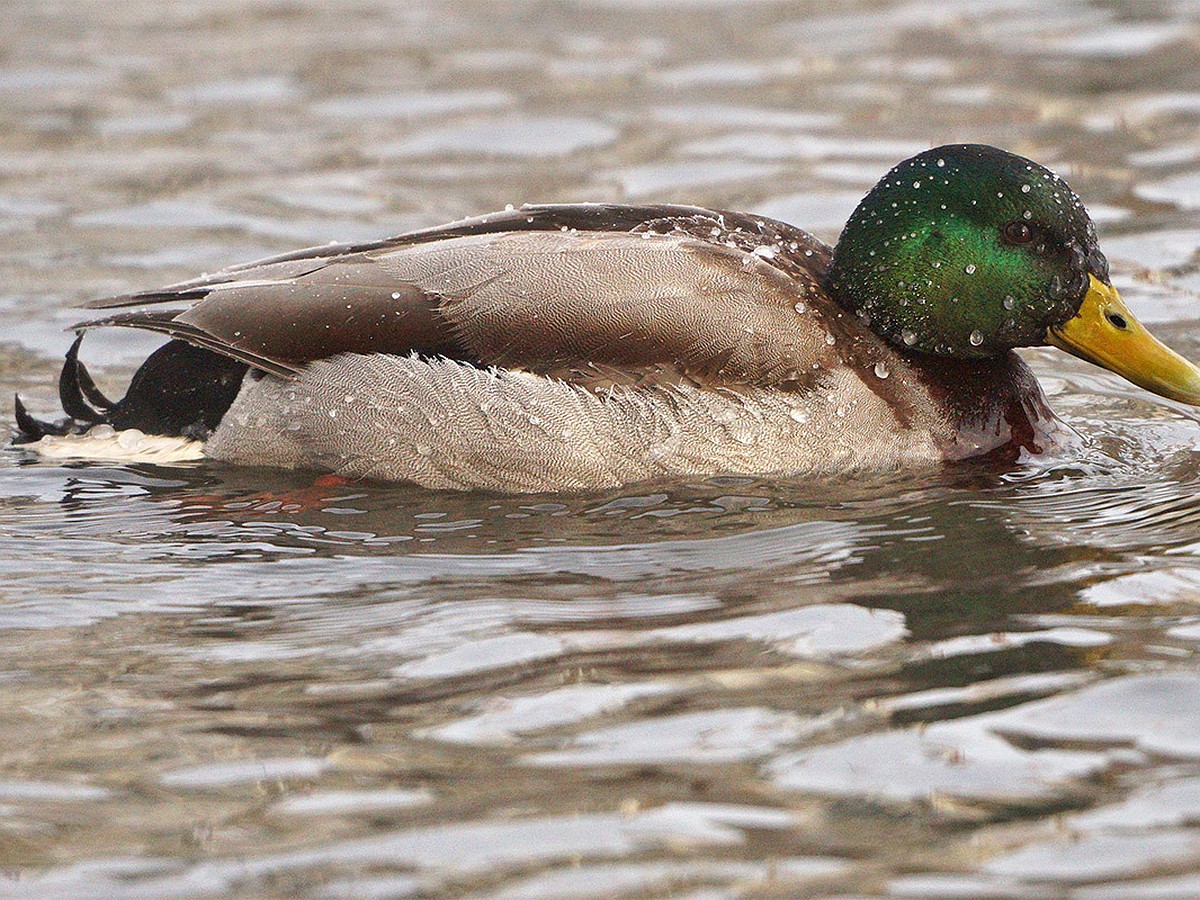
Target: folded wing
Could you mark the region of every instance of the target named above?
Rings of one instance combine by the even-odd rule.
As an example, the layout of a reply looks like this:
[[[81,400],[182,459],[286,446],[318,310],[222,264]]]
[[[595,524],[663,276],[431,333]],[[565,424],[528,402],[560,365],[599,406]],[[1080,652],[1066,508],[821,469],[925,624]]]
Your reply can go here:
[[[367,244],[318,247],[238,267],[162,289],[100,301],[99,308],[136,307],[82,323],[81,327],[124,325],[157,331],[282,376],[295,373],[314,360],[349,352],[442,356],[484,366],[507,366],[574,380],[601,382],[640,377],[639,373],[703,383],[778,385],[801,381],[834,360],[826,336],[844,334],[852,344],[855,331],[820,289],[830,250],[805,233],[771,220],[687,207],[633,207],[574,205],[524,208]]]

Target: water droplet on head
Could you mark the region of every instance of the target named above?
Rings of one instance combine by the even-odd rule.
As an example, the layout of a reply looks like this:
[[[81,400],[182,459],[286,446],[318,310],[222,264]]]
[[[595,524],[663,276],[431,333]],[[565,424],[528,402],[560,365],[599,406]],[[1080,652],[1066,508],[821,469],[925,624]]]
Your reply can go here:
[[[968,264],[965,268],[965,273],[972,276],[976,271],[976,266],[973,264]]]
[[[799,409],[793,409],[789,411],[789,416],[795,421],[802,424],[807,423],[809,419],[809,415],[806,411]]]
[[[915,189],[919,189],[921,185],[921,181],[917,180],[913,182],[913,188]]]
[[[936,260],[931,263],[931,267],[936,269],[941,267],[941,262]]]
[[[908,346],[913,346],[917,340],[917,336],[915,332],[905,327],[901,332],[901,340]]]
[[[978,330],[973,330],[969,336],[969,341],[972,346],[979,346],[983,343],[984,337],[982,333]]]
[[[888,368],[884,362],[877,362],[874,367],[874,371],[876,376],[881,379],[886,379],[890,373]]]
[[[1021,193],[1029,193],[1031,189],[1030,185],[1026,184],[1021,185]]]
[[[1015,298],[1011,295],[1006,295],[1003,301],[1004,308],[1010,310],[1014,308],[1015,304]]]
[[[939,168],[944,167],[945,167],[945,160],[942,158],[940,158],[936,160],[936,164]]]
[[[807,305],[803,302],[797,302],[794,306],[797,313],[802,314],[807,311]]]

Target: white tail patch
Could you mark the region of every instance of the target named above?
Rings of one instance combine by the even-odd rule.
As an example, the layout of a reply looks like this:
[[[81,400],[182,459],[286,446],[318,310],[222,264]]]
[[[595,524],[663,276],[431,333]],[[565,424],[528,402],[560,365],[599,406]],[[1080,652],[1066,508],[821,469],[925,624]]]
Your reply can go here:
[[[146,434],[137,429],[115,430],[109,425],[97,425],[80,435],[46,436],[35,442],[23,445],[23,449],[32,450],[47,459],[81,459],[131,463],[138,462],[160,464],[168,464],[197,461],[204,458],[204,442],[183,437],[172,437]]]

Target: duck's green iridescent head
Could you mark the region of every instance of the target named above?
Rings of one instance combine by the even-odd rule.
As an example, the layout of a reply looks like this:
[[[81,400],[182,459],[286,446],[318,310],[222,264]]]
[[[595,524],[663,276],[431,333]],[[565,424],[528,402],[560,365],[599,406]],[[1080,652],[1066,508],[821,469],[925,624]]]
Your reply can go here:
[[[1081,201],[1059,176],[1030,160],[987,145],[940,146],[899,163],[874,187],[853,213],[836,246],[830,276],[837,301],[866,320],[875,332],[900,347],[922,353],[961,358],[994,357],[1016,347],[1052,344],[1112,370],[1157,393],[1200,405],[1200,370],[1157,342],[1134,319],[1110,284],[1107,261],[1099,249],[1095,228]]]

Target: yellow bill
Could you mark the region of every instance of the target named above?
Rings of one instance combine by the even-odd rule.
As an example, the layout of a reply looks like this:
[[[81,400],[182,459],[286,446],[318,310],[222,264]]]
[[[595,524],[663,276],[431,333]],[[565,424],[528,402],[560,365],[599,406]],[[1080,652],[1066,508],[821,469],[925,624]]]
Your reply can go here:
[[[1048,328],[1046,342],[1087,361],[1105,368],[1154,393],[1189,404],[1200,405],[1200,369],[1152,336],[1131,314],[1113,287],[1090,275],[1090,286],[1079,312],[1066,323]]]

